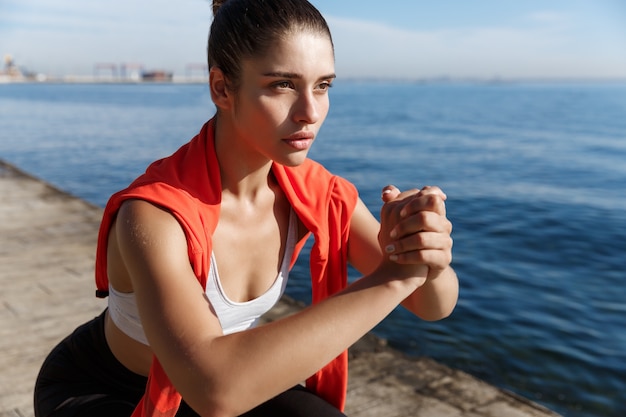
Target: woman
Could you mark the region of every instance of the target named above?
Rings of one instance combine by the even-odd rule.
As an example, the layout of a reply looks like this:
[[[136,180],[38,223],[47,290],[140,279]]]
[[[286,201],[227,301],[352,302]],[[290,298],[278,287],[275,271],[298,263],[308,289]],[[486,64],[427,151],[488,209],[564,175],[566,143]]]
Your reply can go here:
[[[334,53],[330,32],[321,14],[305,0],[232,0],[213,3],[215,18],[211,28],[208,51],[210,92],[218,112],[191,141],[169,157],[156,162],[130,186],[112,196],[106,208],[99,235],[95,278],[100,296],[109,295],[108,308],[101,316],[82,326],[55,348],[42,367],[35,391],[36,416],[321,416],[341,416],[345,400],[347,348],[372,328],[400,303],[427,321],[449,316],[457,301],[458,285],[451,262],[451,225],[445,216],[444,195],[436,186],[402,193],[393,186],[384,188],[380,226],[348,182],[331,174],[306,156],[329,109],[328,92],[334,79]],[[316,238],[310,253],[313,305],[289,317],[257,328],[256,321],[281,297],[290,270],[309,233]],[[346,265],[348,260],[364,277],[347,286]]]

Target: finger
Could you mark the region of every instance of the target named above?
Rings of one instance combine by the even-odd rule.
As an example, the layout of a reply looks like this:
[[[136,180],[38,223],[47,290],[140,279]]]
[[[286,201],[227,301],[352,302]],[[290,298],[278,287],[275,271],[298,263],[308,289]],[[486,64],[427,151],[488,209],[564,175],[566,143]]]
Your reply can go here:
[[[400,239],[421,232],[428,232],[445,233],[450,234],[452,230],[452,223],[444,216],[434,212],[424,210],[407,217],[396,223],[390,232],[390,237],[393,239]]]
[[[450,265],[452,258],[451,253],[447,251],[435,250],[421,250],[423,251],[418,251],[392,255],[388,258],[394,262],[401,265],[418,264],[427,266],[432,270],[443,270]]]
[[[400,190],[396,187],[393,185],[387,185],[387,186],[383,188],[381,196],[382,201],[386,203],[395,199],[400,195]]]
[[[430,233],[422,232],[396,242],[392,245],[388,245],[385,249],[390,259],[396,262],[404,264],[409,263],[423,263],[438,269],[443,268],[451,262],[451,252],[453,241],[450,235],[444,235],[436,233]]]
[[[407,205],[421,190],[413,189],[402,192],[394,186],[387,186],[383,191],[382,197],[385,202],[381,208],[380,215],[380,219],[381,227],[379,237],[382,238],[381,244],[390,236],[390,232],[393,227],[399,224],[402,220],[401,212],[406,205]]]
[[[423,211],[431,211],[443,216],[446,216],[445,198],[445,194],[437,190],[426,190],[425,192],[422,190],[403,206],[400,212],[401,217],[405,218],[420,212]]]
[[[452,246],[452,236],[445,232],[420,232],[410,235],[408,235],[389,244],[384,250],[388,253],[394,253],[398,254],[429,249],[440,250],[449,250]]]
[[[437,195],[439,196],[445,201],[447,198],[446,194],[438,187],[436,186],[424,186],[420,191],[421,196],[422,195]]]
[[[417,189],[410,189],[402,192],[396,187],[392,185],[389,185],[383,188],[382,194],[382,198],[385,203],[394,202],[400,202],[412,196],[418,195],[421,191]]]

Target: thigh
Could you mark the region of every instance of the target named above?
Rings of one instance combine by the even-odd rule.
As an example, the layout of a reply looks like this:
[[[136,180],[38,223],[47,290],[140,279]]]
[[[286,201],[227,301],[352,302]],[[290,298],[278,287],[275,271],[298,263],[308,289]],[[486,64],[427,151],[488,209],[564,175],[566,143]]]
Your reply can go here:
[[[326,417],[346,417],[344,414],[332,405],[304,387],[298,385],[290,390],[286,391],[272,399],[241,416],[242,417],[317,417],[323,416]]]
[[[130,417],[134,410],[136,405],[134,402],[125,400],[116,396],[110,395],[83,395],[78,397],[74,397],[68,400],[59,407],[49,412],[49,414],[45,414],[46,417]]]
[[[34,404],[36,417],[69,417],[130,416],[145,389],[146,378],[131,372],[118,362],[108,348],[104,335],[104,314],[76,329],[73,333],[56,346],[44,361],[35,385]]]
[[[298,385],[240,416],[241,417],[347,417],[333,406],[310,391],[303,387]],[[199,417],[199,415],[183,402],[175,417]]]

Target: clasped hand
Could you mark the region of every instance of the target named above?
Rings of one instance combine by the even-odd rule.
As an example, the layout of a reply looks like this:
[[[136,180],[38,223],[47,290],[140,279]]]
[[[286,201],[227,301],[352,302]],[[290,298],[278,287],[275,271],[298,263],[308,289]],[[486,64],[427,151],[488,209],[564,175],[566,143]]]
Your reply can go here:
[[[447,197],[440,188],[428,186],[420,190],[414,189],[402,192],[394,186],[388,186],[383,189],[382,198],[384,203],[381,212],[381,228],[378,236],[380,245],[387,263],[392,262],[403,267],[395,269],[395,273],[399,272],[405,277],[419,277],[425,280],[435,278],[450,265],[452,257],[451,251],[453,242],[451,237],[452,225],[446,216],[445,201]]]

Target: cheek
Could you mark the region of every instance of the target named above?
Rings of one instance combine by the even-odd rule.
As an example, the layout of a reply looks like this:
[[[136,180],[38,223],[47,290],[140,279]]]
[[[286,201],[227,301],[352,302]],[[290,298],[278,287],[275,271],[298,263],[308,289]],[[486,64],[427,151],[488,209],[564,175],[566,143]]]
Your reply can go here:
[[[240,95],[236,108],[238,119],[246,124],[252,122],[256,124],[267,118],[267,100],[256,95]]]
[[[263,114],[267,116],[277,115],[289,111],[289,106],[286,100],[279,100],[275,97],[260,96],[262,97],[257,97],[257,102],[258,112]]]
[[[281,99],[273,98],[268,98],[260,100],[259,105],[257,110],[258,114],[267,120],[276,123],[282,123],[288,118],[293,110],[293,103],[286,97],[282,97]]]
[[[318,109],[319,112],[321,117],[320,118],[320,123],[322,123],[325,119],[329,112],[330,106],[330,101],[328,95],[326,95],[320,102]]]

